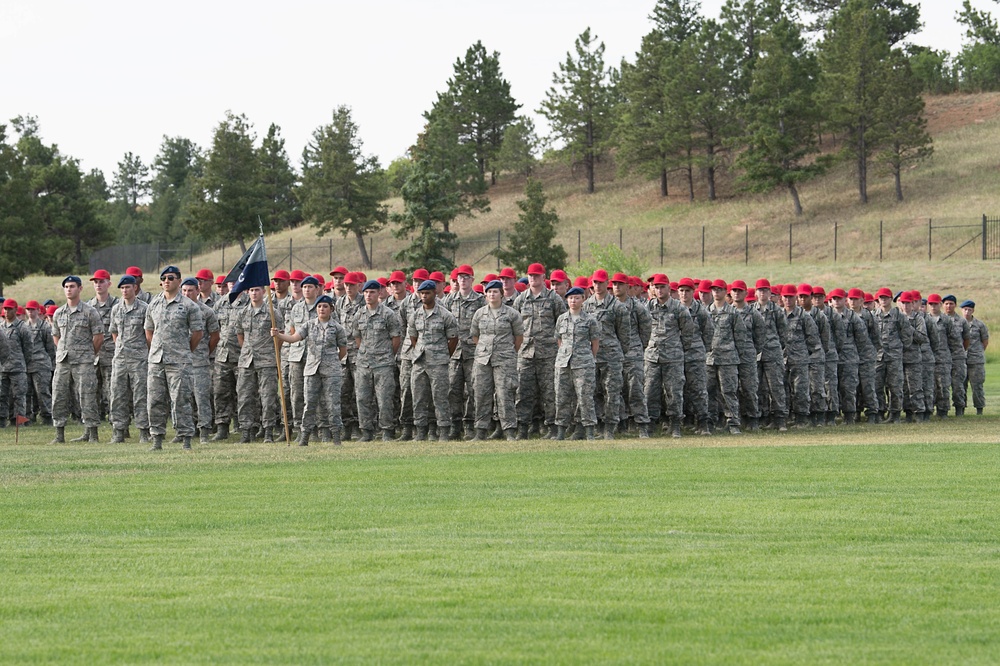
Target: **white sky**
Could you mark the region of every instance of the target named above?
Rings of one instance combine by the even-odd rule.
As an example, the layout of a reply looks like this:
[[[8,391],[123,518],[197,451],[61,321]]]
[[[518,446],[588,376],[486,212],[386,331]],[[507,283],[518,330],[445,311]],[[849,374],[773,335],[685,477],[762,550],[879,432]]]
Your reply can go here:
[[[503,75],[512,83],[512,95],[544,127],[535,113],[559,63],[587,25],[606,45],[605,62],[616,65],[624,55],[631,60],[650,24],[648,17],[656,0],[509,0],[501,2],[458,0],[259,1],[230,2],[178,0],[169,3],[108,0],[0,0],[0,124],[20,114],[38,115],[43,139],[80,160],[84,169],[101,168],[110,185],[117,163],[128,150],[151,163],[164,135],[188,137],[206,149],[226,110],[248,115],[260,138],[272,121],[280,125],[293,166],[299,167],[301,152],[316,127],[327,122],[335,105],[350,105],[367,153],[377,153],[384,165],[404,153],[422,127],[422,116],[452,73],[452,64],[478,39],[490,51],[499,51]],[[925,30],[912,41],[955,53],[961,46],[961,28],[953,21],[957,0],[920,0]],[[723,0],[703,0],[703,15],[716,17]],[[972,5],[1000,16],[1000,8],[990,0],[973,0]]]

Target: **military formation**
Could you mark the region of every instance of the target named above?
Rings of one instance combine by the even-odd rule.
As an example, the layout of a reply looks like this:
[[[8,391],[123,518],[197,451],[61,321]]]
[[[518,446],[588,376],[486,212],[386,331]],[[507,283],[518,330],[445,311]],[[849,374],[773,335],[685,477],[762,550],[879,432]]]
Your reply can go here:
[[[610,439],[633,432],[637,437],[731,434],[760,430],[913,422],[964,415],[969,403],[982,415],[988,328],[975,314],[974,301],[912,291],[844,289],[756,280],[753,290],[743,281],[681,279],[673,283],[662,272],[643,279],[603,270],[575,278],[534,263],[520,279],[510,267],[477,281],[471,266],[458,266],[449,277],[422,269],[375,279],[340,265],[326,276],[277,270],[269,287],[253,287],[230,299],[231,283],[205,269],[186,279],[175,265],[162,269],[156,293],[143,290],[143,271],[130,267],[113,288],[111,274],[99,269],[90,279],[94,297],[87,299],[82,278],[70,275],[62,281],[65,304],[4,301],[0,347],[0,424],[51,424],[59,444],[71,419],[83,424],[83,435],[71,441],[96,441],[102,419],[112,424],[112,442],[126,442],[134,425],[139,441],[162,450],[170,423],[182,448],[238,436],[241,443],[282,439],[286,421],[298,444],[360,440]]]

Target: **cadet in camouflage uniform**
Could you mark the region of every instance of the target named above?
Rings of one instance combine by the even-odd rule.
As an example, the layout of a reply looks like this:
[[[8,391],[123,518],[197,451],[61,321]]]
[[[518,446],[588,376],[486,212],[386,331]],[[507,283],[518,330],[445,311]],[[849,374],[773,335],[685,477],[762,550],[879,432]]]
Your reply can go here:
[[[761,278],[755,283],[756,307],[764,322],[764,341],[760,353],[758,377],[759,389],[759,405],[762,415],[766,415],[770,421],[769,425],[781,431],[787,430],[788,403],[785,388],[785,374],[783,345],[786,334],[786,317],[783,309],[771,299],[771,285],[767,279]]]
[[[148,354],[149,348],[144,326],[148,305],[137,298],[138,284],[133,276],[125,275],[119,281],[117,286],[123,295],[112,309],[110,320],[109,332],[115,343],[115,356],[112,364],[110,418],[113,428],[112,443],[123,443],[130,418],[134,413],[135,423],[140,431],[140,443],[149,443],[151,438],[147,401]]]
[[[318,428],[322,442],[333,440],[334,446],[340,446],[342,441],[341,434],[342,423],[340,402],[341,398],[342,359],[346,356],[348,335],[345,329],[333,316],[333,300],[328,296],[322,295],[317,297],[311,307],[317,316],[301,322],[293,333],[287,335],[276,328],[271,331],[272,335],[288,343],[296,343],[302,341],[306,342],[306,356],[303,371],[305,393],[303,414],[298,442],[300,446],[307,446],[314,426]]]
[[[163,292],[152,299],[147,309],[144,326],[149,344],[147,387],[147,409],[153,443],[151,450],[161,450],[166,431],[167,407],[172,404],[171,421],[186,450],[190,449],[195,427],[191,406],[191,386],[190,369],[193,351],[202,339],[204,326],[200,306],[180,293],[181,271],[175,266],[167,266],[160,275]]]
[[[672,437],[681,438],[681,425],[683,417],[684,363],[686,351],[700,341],[700,330],[695,324],[688,309],[670,296],[670,284],[666,275],[656,273],[652,278],[652,285],[657,297],[648,304],[652,324],[650,338],[644,354],[644,387],[650,420],[655,424],[659,422],[662,396],[669,417]],[[647,435],[651,434],[647,423]]]
[[[516,404],[519,438],[527,440],[533,415],[539,410],[544,416],[544,425],[549,428],[548,439],[554,439],[556,435],[555,406],[551,398],[555,393],[555,359],[558,349],[555,334],[555,322],[566,309],[565,302],[553,291],[545,287],[545,267],[535,262],[528,267],[529,288],[518,295],[513,306],[521,315],[524,329],[524,340],[518,353],[518,380]]]
[[[273,432],[280,415],[278,403],[278,360],[275,355],[275,345],[271,334],[272,322],[269,305],[265,302],[264,287],[252,287],[248,291],[250,301],[238,314],[234,326],[241,350],[238,363],[239,367],[237,380],[238,416],[242,436],[241,443],[250,443],[257,426],[256,403],[260,404],[260,424],[263,428],[264,442],[274,442]],[[284,324],[281,312],[274,309],[274,327],[282,331]]]
[[[241,351],[236,330],[236,322],[240,313],[247,303],[245,292],[238,295],[235,303],[230,303],[228,293],[216,301],[215,311],[220,327],[220,339],[216,347],[215,370],[213,380],[216,432],[211,441],[226,441],[229,437],[230,423],[236,415],[238,364]]]
[[[758,309],[746,302],[747,291],[745,281],[735,280],[729,289],[733,300],[733,307],[742,319],[746,332],[744,344],[739,349],[740,360],[738,369],[740,414],[745,417],[748,427],[754,431],[758,430],[760,413],[759,402],[759,384],[757,360],[766,342],[765,321]]]
[[[126,269],[125,274],[134,277],[136,281],[137,291],[136,298],[148,306],[153,296],[151,293],[142,289],[143,279],[143,272],[139,267],[131,266]]]
[[[71,384],[75,386],[80,402],[85,434],[73,441],[97,441],[99,417],[95,360],[103,343],[105,330],[100,316],[94,308],[80,301],[83,283],[79,277],[70,275],[63,280],[62,285],[67,303],[56,310],[52,317],[52,330],[56,348],[56,361],[53,373],[52,410],[56,436],[52,443],[64,443],[65,425],[71,409]]]
[[[815,319],[800,307],[796,305],[797,291],[795,284],[784,285],[783,295],[786,322],[784,343],[785,363],[789,393],[789,411],[794,414],[797,425],[803,426],[807,423],[811,408],[810,385],[810,367],[814,359],[825,356]]]
[[[118,302],[118,298],[109,294],[110,284],[110,275],[106,270],[98,269],[90,280],[94,285],[95,297],[86,302],[96,309],[101,317],[105,330],[105,340],[100,351],[97,369],[99,406],[101,418],[108,414],[110,409],[110,390],[112,366],[114,355],[114,343],[109,332],[111,308]]]
[[[304,411],[305,397],[305,381],[306,347],[307,343],[304,339],[282,348],[282,356],[287,364],[290,387],[289,392],[291,399],[292,425],[299,430]],[[293,292],[298,291],[303,296],[294,303],[287,313],[285,321],[290,327],[291,332],[296,332],[303,324],[316,318],[315,304],[317,299],[321,294],[321,286],[315,277],[303,275],[300,280],[298,271],[292,273]]]
[[[476,412],[476,440],[486,439],[493,414],[493,404],[495,399],[501,428],[508,441],[516,439],[517,424],[516,401],[517,367],[517,353],[523,341],[524,330],[521,315],[511,307],[503,304],[503,285],[498,279],[485,285],[487,304],[478,310],[473,316],[470,327],[471,336],[476,345],[475,353],[474,384]]]
[[[903,312],[911,328],[911,342],[903,348],[902,356],[903,360],[904,386],[903,404],[906,415],[906,421],[913,423],[915,413],[919,419],[924,407],[923,378],[923,357],[921,346],[929,342],[927,333],[926,322],[920,313],[914,297],[911,292],[905,291],[900,296]]]
[[[422,307],[407,314],[407,335],[411,348],[409,354],[411,361],[411,393],[413,397],[413,416],[416,433],[415,440],[427,440],[429,420],[432,410],[437,421],[439,442],[447,440],[451,423],[449,369],[450,358],[458,345],[459,330],[457,320],[449,311],[436,301],[436,282],[426,279],[416,290]]]
[[[839,366],[839,352],[838,341],[843,339],[845,335],[844,324],[841,317],[826,301],[826,293],[824,288],[820,286],[813,286],[811,295],[813,309],[826,317],[829,328],[829,347],[825,347],[824,392],[826,396],[825,413],[819,413],[817,417],[819,422],[831,426],[836,425],[836,417],[840,410],[840,404],[839,383],[837,374]]]
[[[880,305],[880,309],[875,318],[879,333],[881,345],[876,367],[876,387],[880,404],[880,410],[884,414],[888,408],[891,423],[898,423],[903,403],[903,350],[912,344],[912,329],[905,315],[899,310],[892,307],[892,292],[885,287],[876,292]]]
[[[968,321],[962,316],[956,312],[956,297],[949,294],[942,299],[945,316],[949,317],[958,333],[961,343],[951,346],[952,356],[952,379],[951,383],[952,397],[956,417],[963,416],[967,403],[966,385],[967,377],[967,350],[971,342],[971,330]]]
[[[359,293],[360,277],[356,272],[348,272],[343,279],[345,287],[345,293],[334,301],[338,318],[348,331],[347,355],[343,361],[342,396],[341,406],[344,431],[344,437],[350,438],[354,429],[358,427],[358,414],[357,410],[355,381],[357,350],[355,340],[350,330],[355,315],[364,305],[364,297]],[[334,281],[337,282],[337,275],[334,275]]]
[[[414,412],[411,375],[412,377],[411,341],[408,335],[404,335],[399,356],[399,384],[400,422],[401,428],[400,441],[409,441],[413,438]],[[414,314],[421,306],[418,289],[425,279],[416,279],[417,275],[428,275],[426,270],[417,268],[414,272],[413,285],[413,293],[407,293],[400,304],[397,313],[400,317],[402,326],[407,329]],[[406,277],[401,271],[393,274],[394,277],[405,281]],[[437,302],[443,307],[448,308],[443,302]]]
[[[848,293],[848,301],[850,309],[859,317],[864,325],[868,335],[868,344],[858,344],[859,363],[858,368],[858,384],[860,399],[858,405],[858,412],[864,405],[869,424],[874,425],[881,422],[880,413],[880,406],[876,383],[876,372],[877,354],[881,347],[881,339],[873,315],[864,305],[865,294],[861,289],[853,288]]]
[[[932,293],[927,298],[928,313],[927,318],[928,329],[933,328],[936,332],[938,344],[934,351],[935,355],[934,372],[934,407],[939,418],[945,418],[950,408],[950,397],[952,366],[952,355],[951,346],[956,345],[961,345],[960,334],[952,324],[952,320],[942,313],[942,300],[940,294]]]
[[[401,433],[397,440],[402,441],[412,440],[412,404],[407,413],[407,421],[404,425],[402,403],[403,392],[400,382],[400,377],[402,350],[410,342],[405,334],[407,326],[405,314],[400,311],[408,296],[405,286],[406,277],[402,271],[393,271],[385,281],[383,302],[386,306],[400,317],[401,325],[404,334],[400,349],[395,358],[394,383],[395,381],[393,411],[401,428]],[[410,434],[405,433],[406,426],[410,426]]]
[[[41,417],[41,422],[46,425],[52,425],[51,398],[53,360],[55,357],[55,345],[53,341],[51,325],[46,320],[43,313],[39,314],[40,307],[34,301],[30,301],[25,305],[29,319],[27,323],[32,342],[32,356],[27,362],[27,376],[29,388],[33,391]]]
[[[566,293],[568,311],[560,315],[556,323],[556,337],[558,348],[555,364],[556,440],[564,440],[575,411],[578,407],[580,422],[584,427],[587,439],[594,439],[597,420],[594,397],[596,389],[596,367],[603,330],[602,324],[583,309],[584,291],[581,287],[572,287]]]
[[[594,292],[584,303],[583,310],[599,321],[602,326],[602,335],[597,356],[596,381],[598,386],[603,393],[604,401],[603,417],[605,439],[613,439],[617,427],[623,380],[624,349],[628,349],[630,342],[630,327],[628,310],[607,290],[608,276],[605,270],[598,268],[591,277]]]
[[[730,434],[740,435],[740,415],[738,395],[739,386],[738,371],[740,360],[740,350],[746,343],[746,331],[742,318],[726,300],[728,286],[724,279],[717,279],[712,284],[713,303],[707,309],[713,325],[713,336],[710,347],[706,351],[706,364],[708,376],[709,402],[709,430],[720,413],[724,414]]]
[[[810,356],[809,369],[810,406],[810,420],[813,426],[821,426],[825,424],[825,415],[827,407],[826,359],[831,350],[836,354],[834,343],[831,332],[829,321],[823,312],[812,307],[812,286],[804,283],[798,286],[797,293],[798,305],[815,320],[822,350]]]
[[[627,311],[629,326],[629,344],[624,348],[623,375],[623,389],[620,400],[623,408],[620,412],[622,426],[630,416],[638,428],[640,438],[648,437],[649,416],[644,387],[645,383],[643,353],[650,337],[652,324],[648,309],[637,299],[629,295],[631,285],[629,276],[617,272],[612,278],[612,288],[615,297]]]
[[[220,327],[217,316],[213,309],[199,300],[199,281],[195,278],[187,278],[182,283],[182,294],[199,307],[203,320],[203,335],[198,345],[192,352],[191,380],[194,403],[197,414],[196,424],[202,443],[207,443],[210,439],[213,420],[212,399],[212,366],[211,357],[218,343],[220,335]]]
[[[847,307],[847,294],[843,289],[835,288],[829,294],[833,309],[838,318],[839,324],[833,328],[838,353],[837,388],[840,409],[843,413],[843,425],[850,425],[856,422],[859,354],[859,347],[868,344],[867,327],[858,315]]]
[[[694,297],[694,281],[690,278],[682,278],[677,285],[681,304],[687,307],[700,333],[694,340],[691,348],[685,350],[685,373],[684,406],[685,414],[691,417],[698,431],[703,434],[711,434],[708,430],[708,407],[706,354],[714,334],[712,320],[703,304]]]
[[[978,415],[982,415],[985,407],[985,394],[984,390],[985,374],[985,354],[989,341],[989,331],[985,324],[974,316],[975,302],[971,300],[965,300],[961,305],[965,319],[968,323],[970,328],[970,342],[967,352],[967,380],[972,388],[973,403]]]
[[[362,432],[361,441],[372,441],[376,427],[381,428],[383,441],[392,441],[395,436],[396,413],[393,408],[395,401],[395,357],[400,347],[403,330],[399,316],[378,300],[382,285],[376,280],[368,280],[363,287],[364,306],[356,312],[351,323],[351,329],[357,348],[355,386],[359,423]]]
[[[471,433],[477,412],[475,401],[474,377],[475,355],[476,346],[472,338],[471,329],[472,318],[479,309],[486,306],[485,295],[473,292],[472,275],[458,274],[459,290],[450,294],[445,305],[456,319],[459,330],[459,341],[449,365],[450,401],[452,422],[451,439],[461,439],[463,420],[467,436]]]
[[[16,416],[27,416],[26,398],[27,390],[27,361],[32,358],[33,347],[31,339],[31,332],[25,323],[17,318],[18,303],[11,298],[3,302],[3,320],[0,324],[0,330],[7,339],[10,353],[0,372],[0,423],[6,425],[8,416],[12,425],[16,425]],[[14,405],[12,413],[8,414],[10,404]]]
[[[929,421],[934,409],[934,395],[935,381],[934,377],[937,353],[941,343],[938,336],[938,332],[926,310],[926,299],[922,298],[919,291],[913,291],[915,306],[924,322],[927,337],[927,341],[920,345],[921,355],[921,370],[924,402],[923,411],[916,414],[920,421]]]

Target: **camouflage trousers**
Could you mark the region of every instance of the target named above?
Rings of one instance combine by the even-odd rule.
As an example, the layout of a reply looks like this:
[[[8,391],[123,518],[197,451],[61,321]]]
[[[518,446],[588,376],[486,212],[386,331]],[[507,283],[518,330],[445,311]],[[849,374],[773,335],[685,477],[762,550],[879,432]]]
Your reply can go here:
[[[644,361],[640,358],[627,359],[623,362],[623,389],[621,395],[622,408],[619,413],[621,421],[631,417],[636,424],[649,424],[648,406],[645,393],[645,368]]]
[[[683,405],[685,415],[693,417],[700,422],[708,419],[708,395],[707,390],[708,384],[707,367],[703,359],[694,361],[685,361],[684,368],[685,383]]]
[[[810,364],[790,364],[786,365],[786,374],[788,390],[788,412],[801,416],[809,414],[811,406],[810,399]]]
[[[967,364],[967,382],[971,387],[973,406],[977,409],[983,409],[985,406],[985,394],[984,390],[985,374],[985,364]]]
[[[28,373],[27,378],[29,388],[33,394],[38,414],[45,418],[51,418],[52,408],[52,400],[51,396],[52,382],[52,374],[51,370],[43,369],[36,372]]]
[[[166,431],[167,413],[171,410],[171,419],[177,435],[183,437],[190,437],[195,434],[191,403],[191,390],[190,367],[177,364],[149,363],[147,377],[147,407],[150,432],[154,435],[164,435]]]
[[[98,398],[99,410],[102,417],[110,412],[111,383],[112,377],[113,357],[102,353],[99,357],[99,362],[96,368]]]
[[[870,362],[863,362],[858,364],[858,392],[860,399],[857,405],[859,412],[863,406],[869,415],[881,409],[878,395],[875,364]]]
[[[923,412],[924,404],[923,381],[923,370],[922,363],[918,362],[916,363],[904,363],[903,368],[904,385],[903,398],[903,408],[908,412]]]
[[[133,415],[137,427],[144,430],[150,427],[148,416],[147,391],[148,364],[146,360],[117,359],[112,365],[111,386],[110,419],[115,429],[126,429]]]
[[[304,411],[305,397],[305,385],[304,376],[305,360],[300,361],[287,361],[288,374],[287,387],[290,400],[289,404],[291,415],[290,424],[296,428],[300,427]]]
[[[502,429],[506,430],[517,427],[516,399],[517,379],[517,367],[516,360],[511,360],[485,365],[478,362],[474,364],[474,390],[476,410],[475,428],[480,429],[488,429],[493,419],[494,398],[496,402],[497,415]]]
[[[740,416],[738,395],[739,389],[739,372],[738,365],[708,365],[706,369],[708,378],[709,418],[714,423],[721,413],[730,427],[738,427],[740,422]]]
[[[334,375],[324,376],[317,374],[304,376],[304,405],[301,424],[302,431],[310,431],[313,427],[324,428],[341,428],[343,424],[341,414],[341,393],[342,377],[339,373]]]
[[[552,425],[555,421],[555,405],[552,398],[555,393],[555,357],[541,358],[537,357],[531,358],[517,358],[517,379],[516,404],[517,420],[519,424],[530,424],[540,405],[545,425]]]
[[[292,424],[294,421],[294,415],[292,409],[293,403],[290,390],[290,370],[289,363],[287,359],[287,346],[281,346],[281,383],[280,387],[283,392],[283,400],[279,399],[277,403],[278,407],[278,414],[277,423],[281,428],[285,422]],[[286,414],[282,418],[281,411],[283,407]]]
[[[825,360],[818,362],[812,362],[808,363],[810,399],[810,412],[825,412],[827,409],[826,380],[825,376],[826,366]]]
[[[27,376],[25,372],[0,372],[0,419],[13,419],[18,415],[27,416],[26,398],[27,390]]]
[[[410,388],[408,392],[412,397],[412,415],[413,425],[422,428],[428,426],[433,414],[440,432],[452,424],[449,396],[450,388],[448,363],[429,365],[418,362],[410,364]]]
[[[955,407],[964,409],[967,404],[966,382],[967,378],[967,363],[965,359],[953,360],[952,367],[952,379],[951,383],[952,389],[952,399]]]
[[[237,401],[237,382],[238,366],[236,361],[217,361],[213,378],[214,401],[217,408],[215,412],[215,423],[220,424],[227,424],[234,418]]]
[[[837,391],[839,395],[839,410],[846,414],[854,414],[858,411],[857,406],[857,399],[859,379],[858,363],[843,362],[838,364],[837,381]]]
[[[647,414],[651,422],[656,423],[660,420],[661,412],[661,405],[665,405],[666,416],[680,420],[683,416],[684,366],[683,362],[669,363],[650,362],[646,361],[644,367],[644,391],[648,410]]]
[[[876,362],[876,390],[880,411],[901,412],[903,403],[903,364],[901,358],[884,358]]]
[[[554,376],[556,412],[555,423],[561,427],[569,427],[573,421],[574,416],[579,406],[578,413],[580,422],[584,427],[596,426],[597,418],[594,398],[596,386],[596,370],[594,366],[579,368],[555,367]]]
[[[396,422],[396,415],[393,408],[395,401],[395,364],[373,368],[357,366],[355,370],[355,389],[359,427],[363,430],[369,431],[394,429]]]
[[[475,362],[473,358],[453,359],[449,363],[450,402],[452,421],[464,421],[467,426],[473,423],[477,414],[474,381],[474,370]]]
[[[97,427],[99,423],[99,412],[97,400],[97,386],[96,367],[91,363],[79,363],[57,362],[54,369],[52,391],[52,404],[53,424],[57,427],[64,427],[73,406],[74,394],[79,402],[84,427]]]
[[[619,360],[598,362],[596,366],[596,385],[603,397],[603,409],[599,410],[602,414],[605,428],[611,430],[617,426],[619,412],[618,408],[623,386],[623,362]]]
[[[760,417],[759,398],[759,383],[757,362],[753,361],[740,362],[738,367],[739,385],[738,395],[740,406],[740,414],[749,418],[756,418]]]
[[[353,425],[358,424],[358,417],[355,382],[357,366],[355,361],[348,356],[342,363],[341,406],[342,421],[348,425]]]
[[[824,411],[836,413],[840,411],[840,399],[838,375],[838,371],[839,365],[837,361],[830,361],[828,360],[825,365],[824,376],[824,389],[826,396],[826,406]]]
[[[935,386],[935,364],[933,360],[929,361],[925,361],[921,364],[922,370],[924,401],[924,411],[929,414],[934,412]]]
[[[194,406],[194,412],[197,416],[196,422],[197,428],[211,428],[213,421],[212,396],[213,389],[212,380],[212,368],[208,364],[191,367],[191,379],[192,395]]]
[[[280,422],[278,387],[278,368],[274,366],[257,367],[255,363],[249,367],[242,367],[238,369],[237,387],[238,403],[237,408],[240,428],[244,430],[255,428],[258,424],[257,418],[259,413],[259,425],[265,428],[274,428]],[[256,411],[259,403],[260,411]]]
[[[785,418],[788,414],[788,400],[785,388],[786,376],[785,368],[783,362],[761,361],[759,365],[758,378],[759,411],[763,414],[771,415],[777,418]]]
[[[402,358],[398,364],[399,374],[399,404],[400,408],[399,417],[399,421],[402,426],[411,426],[415,424],[415,409],[413,392],[411,379],[413,363],[410,359]],[[447,375],[448,364],[441,364],[445,369]],[[446,392],[445,399],[446,404],[450,399]],[[450,415],[450,405],[449,410]]]
[[[934,394],[935,406],[939,414],[946,414],[950,409],[950,399],[952,375],[952,366],[950,362],[948,363],[936,363],[934,368],[935,374],[935,387]]]

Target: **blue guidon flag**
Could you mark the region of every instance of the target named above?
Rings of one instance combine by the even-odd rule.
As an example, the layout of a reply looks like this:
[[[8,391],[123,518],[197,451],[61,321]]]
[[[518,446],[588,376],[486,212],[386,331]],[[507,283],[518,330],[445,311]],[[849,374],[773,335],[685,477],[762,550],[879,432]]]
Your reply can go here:
[[[267,262],[266,251],[263,236],[260,236],[248,249],[233,268],[226,276],[225,281],[234,284],[228,295],[231,304],[241,292],[253,287],[261,287],[268,288],[270,283],[270,275]]]

